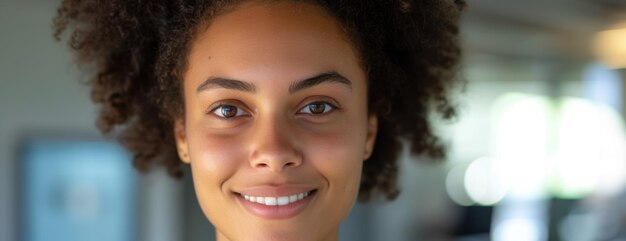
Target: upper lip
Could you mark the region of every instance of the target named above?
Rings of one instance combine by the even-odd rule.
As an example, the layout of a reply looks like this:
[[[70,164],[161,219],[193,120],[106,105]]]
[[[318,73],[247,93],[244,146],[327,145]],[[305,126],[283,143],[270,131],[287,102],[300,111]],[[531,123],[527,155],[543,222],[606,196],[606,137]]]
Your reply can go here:
[[[316,189],[315,187],[308,185],[285,184],[281,185],[263,185],[244,188],[233,191],[236,193],[245,195],[249,196],[264,197],[271,197],[290,196],[312,191]]]

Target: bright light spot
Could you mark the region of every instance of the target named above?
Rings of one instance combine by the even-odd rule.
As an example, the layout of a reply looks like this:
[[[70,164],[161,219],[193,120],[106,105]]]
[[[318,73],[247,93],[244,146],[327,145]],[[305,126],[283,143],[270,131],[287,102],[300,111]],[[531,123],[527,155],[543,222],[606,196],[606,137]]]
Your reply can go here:
[[[559,145],[556,151],[555,174],[553,178],[554,190],[559,197],[570,198],[579,198],[594,192],[610,195],[621,189],[624,183],[626,174],[626,141],[624,129],[618,113],[611,108],[581,99],[568,98],[563,103],[559,133]]]
[[[502,176],[502,172],[497,169],[494,160],[487,158],[481,158],[472,162],[466,171],[464,181],[466,190],[470,198],[477,203],[484,205],[492,205],[500,201],[505,195],[507,191],[507,187],[506,182]]]
[[[617,29],[599,32],[596,35],[594,43],[594,47],[595,53],[599,59],[609,66],[613,68],[626,68],[626,43],[626,27],[621,29]]]
[[[506,94],[498,100],[494,106],[495,137],[492,152],[497,161],[494,167],[505,175],[500,180],[510,185],[509,196],[518,199],[530,199],[542,197],[548,189],[556,196],[563,198],[581,198],[592,193],[603,195],[611,195],[623,188],[626,182],[626,133],[622,119],[619,114],[612,108],[583,99],[567,98],[555,103],[544,97],[520,94]],[[485,184],[489,182],[488,177],[479,175],[472,182]],[[472,198],[483,190],[468,190]]]
[[[542,228],[539,223],[531,219],[518,218],[516,219],[512,219],[504,220],[497,224],[492,234],[493,241],[538,241],[543,240],[542,235]]]
[[[509,194],[514,197],[521,198],[536,198],[544,195],[545,185],[545,179],[548,169],[547,165],[548,149],[549,124],[552,117],[550,103],[547,98],[529,95],[511,93],[500,97],[494,106],[495,135],[493,148],[493,152],[498,163],[498,168],[504,174],[503,178],[510,186]]]
[[[446,190],[449,196],[453,201],[459,205],[464,206],[469,206],[475,204],[475,203],[469,196],[465,189],[465,182],[464,184],[465,175],[468,165],[466,164],[461,164],[453,167],[448,173],[446,180]]]

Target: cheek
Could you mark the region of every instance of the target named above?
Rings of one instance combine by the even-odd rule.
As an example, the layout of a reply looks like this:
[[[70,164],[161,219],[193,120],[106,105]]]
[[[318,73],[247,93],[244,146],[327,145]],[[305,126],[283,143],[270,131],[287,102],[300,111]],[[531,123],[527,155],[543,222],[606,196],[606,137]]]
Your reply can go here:
[[[309,135],[301,139],[304,140],[303,151],[311,163],[328,181],[331,187],[341,189],[344,191],[353,191],[354,187],[360,179],[365,142],[365,123],[356,122],[348,123],[345,124],[342,124],[332,132],[316,135]]]
[[[310,164],[326,183],[324,190],[319,197],[325,211],[318,219],[323,220],[329,225],[339,225],[349,212],[354,204],[358,193],[361,176],[365,140],[361,133],[361,127],[357,124],[336,129],[335,133],[330,133],[316,138],[313,136],[309,139],[304,139],[306,142],[305,152]]]
[[[241,149],[241,140],[231,137],[214,136],[205,134],[201,131],[197,131],[188,138],[189,142],[191,163],[193,172],[194,180],[196,180],[196,185],[201,185],[206,190],[213,190],[218,189],[235,174],[242,164],[240,160],[244,159],[243,151]]]
[[[194,187],[199,204],[205,215],[214,225],[222,227],[229,222],[223,217],[230,216],[229,212],[233,209],[225,208],[226,204],[231,203],[227,199],[229,190],[225,189],[232,178],[240,168],[242,164],[242,150],[240,150],[240,140],[209,135],[200,131],[195,131],[192,135],[188,137],[190,153],[192,173],[192,177],[194,182]]]

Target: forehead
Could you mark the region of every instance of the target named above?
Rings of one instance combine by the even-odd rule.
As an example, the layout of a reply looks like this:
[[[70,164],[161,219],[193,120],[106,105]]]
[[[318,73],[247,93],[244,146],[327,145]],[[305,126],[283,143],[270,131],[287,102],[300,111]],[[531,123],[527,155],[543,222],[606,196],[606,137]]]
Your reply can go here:
[[[212,19],[207,28],[196,35],[189,53],[189,72],[195,72],[202,71],[212,75],[228,75],[237,72],[239,78],[246,79],[253,78],[270,70],[283,69],[282,75],[294,74],[289,78],[301,78],[301,75],[310,76],[312,72],[319,72],[353,68],[360,63],[356,49],[334,18],[324,8],[308,3],[295,3],[287,1],[281,1],[272,3],[249,2],[238,5],[234,9]],[[247,73],[251,76],[242,76]],[[245,73],[240,70],[247,69]]]

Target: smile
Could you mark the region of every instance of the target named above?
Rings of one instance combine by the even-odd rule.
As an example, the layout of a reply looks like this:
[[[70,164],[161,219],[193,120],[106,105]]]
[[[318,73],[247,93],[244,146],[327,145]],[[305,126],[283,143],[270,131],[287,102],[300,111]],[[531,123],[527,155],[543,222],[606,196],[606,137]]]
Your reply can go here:
[[[269,206],[284,206],[298,201],[303,199],[309,195],[311,191],[307,192],[306,192],[289,196],[271,197],[258,197],[241,194],[240,195],[246,200],[251,202],[255,202],[261,204]]]
[[[240,204],[250,213],[258,217],[268,219],[283,219],[295,217],[304,211],[313,201],[317,193],[317,189],[303,192],[296,194],[290,194],[286,193],[282,194],[278,193],[274,196],[264,195],[260,193],[255,196],[240,193],[236,193],[236,196]]]

